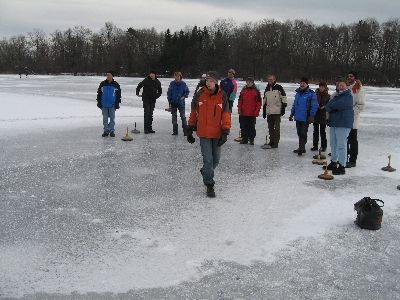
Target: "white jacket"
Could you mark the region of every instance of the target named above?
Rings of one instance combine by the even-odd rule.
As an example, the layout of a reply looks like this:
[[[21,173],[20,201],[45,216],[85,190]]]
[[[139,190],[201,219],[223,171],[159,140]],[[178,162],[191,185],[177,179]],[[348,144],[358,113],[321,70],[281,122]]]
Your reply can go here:
[[[353,128],[354,129],[358,129],[359,127],[360,117],[360,113],[364,110],[365,106],[365,91],[361,83],[362,82],[356,81],[356,82],[348,87],[352,90],[353,100],[354,119]],[[359,87],[355,86],[357,82],[358,84],[359,82]]]

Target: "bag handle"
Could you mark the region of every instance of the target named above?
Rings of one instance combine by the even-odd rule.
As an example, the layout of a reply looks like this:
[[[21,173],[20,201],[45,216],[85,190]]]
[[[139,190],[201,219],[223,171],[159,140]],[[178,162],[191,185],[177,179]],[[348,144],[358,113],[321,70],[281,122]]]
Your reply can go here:
[[[374,199],[370,198],[370,200],[374,200],[376,202],[381,202],[382,204],[383,205],[379,205],[379,203],[375,203],[380,207],[384,207],[384,201],[383,201],[379,199]]]

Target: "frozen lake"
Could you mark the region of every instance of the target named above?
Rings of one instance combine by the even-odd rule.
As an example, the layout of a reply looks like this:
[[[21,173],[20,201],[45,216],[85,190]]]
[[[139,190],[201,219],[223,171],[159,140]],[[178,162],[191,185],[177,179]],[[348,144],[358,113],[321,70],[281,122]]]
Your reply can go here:
[[[20,298],[25,299],[400,299],[400,225],[399,172],[385,173],[379,169],[387,164],[387,155],[392,153],[392,165],[400,169],[400,89],[366,87],[367,105],[362,117],[359,133],[360,153],[356,168],[348,169],[345,176],[337,176],[332,182],[323,182],[316,178],[323,170],[311,163],[312,128],[310,128],[306,155],[299,157],[291,152],[298,146],[295,125],[287,120],[289,112],[283,117],[279,149],[266,151],[259,148],[265,141],[266,121],[258,117],[255,146],[237,144],[233,140],[239,129],[237,112],[232,115],[232,133],[222,151],[221,163],[216,172],[216,199],[207,199],[199,170],[202,163],[198,139],[194,145],[188,144],[182,134],[172,137],[171,115],[163,110],[167,106],[166,93],[170,79],[162,79],[163,95],[157,103],[154,122],[155,135],[135,135],[133,142],[125,143],[120,140],[127,126],[138,123],[138,129],[143,130],[143,111],[140,98],[135,96],[136,85],[142,79],[130,78],[116,78],[122,89],[122,104],[116,118],[116,138],[101,138],[102,128],[101,112],[96,106],[96,90],[103,77],[34,76],[24,79],[11,75],[0,75],[0,100],[3,112],[0,117],[0,299]],[[382,199],[385,203],[382,229],[376,232],[360,230],[353,223],[355,216],[353,204],[365,196]],[[290,109],[297,84],[282,84],[288,95]],[[194,90],[198,80],[187,80],[190,90]],[[260,89],[264,91],[265,83],[259,83]]]

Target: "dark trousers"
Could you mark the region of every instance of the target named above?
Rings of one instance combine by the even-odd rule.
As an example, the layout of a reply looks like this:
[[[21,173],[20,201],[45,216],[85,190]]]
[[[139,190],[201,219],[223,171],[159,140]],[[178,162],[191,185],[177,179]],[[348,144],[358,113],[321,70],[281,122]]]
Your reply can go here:
[[[232,101],[228,101],[229,105],[229,109],[232,114],[232,109],[234,102]]]
[[[253,141],[256,135],[256,131],[255,127],[256,123],[256,117],[250,116],[239,116],[239,119],[241,131],[242,140],[245,141]]]
[[[148,131],[152,130],[153,114],[155,106],[156,101],[143,101],[144,115],[144,131]]]
[[[350,162],[356,162],[358,154],[358,146],[357,129],[351,129],[350,133],[348,137],[347,148],[347,153],[349,157],[348,160]]]
[[[178,133],[178,132],[177,111],[179,110],[180,117],[182,122],[182,128],[184,133],[186,132],[187,126],[187,121],[185,115],[185,108],[183,107],[178,107],[172,106],[171,109],[172,118],[173,130],[174,133]]]
[[[280,131],[281,115],[279,114],[272,114],[267,116],[268,129],[269,131],[270,145],[278,145],[280,140]]]
[[[313,147],[317,148],[318,150],[319,138],[320,136],[321,138],[321,148],[326,150],[327,146],[326,129],[326,125],[324,124],[313,123]]]
[[[297,132],[299,139],[299,150],[305,151],[305,146],[307,142],[307,140],[308,126],[309,126],[308,122],[298,121],[296,121],[296,126]]]

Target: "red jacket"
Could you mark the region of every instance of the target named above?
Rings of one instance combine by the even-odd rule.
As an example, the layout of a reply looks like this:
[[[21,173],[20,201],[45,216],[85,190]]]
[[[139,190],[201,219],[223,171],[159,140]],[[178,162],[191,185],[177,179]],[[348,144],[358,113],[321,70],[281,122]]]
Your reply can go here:
[[[251,116],[255,117],[259,116],[260,109],[262,104],[261,95],[258,89],[253,85],[252,87],[244,87],[241,92],[239,97],[238,106],[239,115],[246,116]]]
[[[231,125],[231,117],[228,100],[226,94],[218,87],[213,95],[205,86],[197,93],[196,93],[192,101],[191,107],[191,111],[188,124],[189,126],[197,128],[197,135],[202,138],[220,138],[223,131],[229,133]]]

